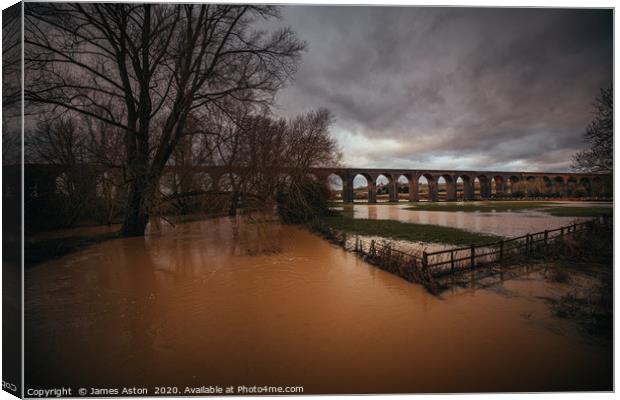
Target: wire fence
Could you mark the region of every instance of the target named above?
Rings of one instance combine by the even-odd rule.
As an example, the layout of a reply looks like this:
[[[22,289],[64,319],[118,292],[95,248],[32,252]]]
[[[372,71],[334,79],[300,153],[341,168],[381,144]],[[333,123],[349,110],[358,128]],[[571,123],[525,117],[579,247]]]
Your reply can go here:
[[[364,259],[385,270],[396,274],[410,281],[419,282],[429,286],[433,286],[433,278],[487,265],[500,264],[516,256],[536,252],[544,251],[555,242],[564,237],[581,232],[592,231],[603,226],[610,226],[612,222],[611,217],[600,217],[583,222],[575,223],[555,229],[532,233],[483,245],[474,245],[431,252],[422,251],[409,253],[401,250],[395,249],[391,243],[379,243],[374,240],[366,242],[356,237],[354,247],[354,251],[361,254]]]

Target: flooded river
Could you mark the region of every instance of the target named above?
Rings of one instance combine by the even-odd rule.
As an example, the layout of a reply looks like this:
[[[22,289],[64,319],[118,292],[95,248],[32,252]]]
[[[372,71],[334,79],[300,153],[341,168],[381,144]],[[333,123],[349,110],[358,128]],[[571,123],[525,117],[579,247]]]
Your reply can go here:
[[[390,219],[413,223],[428,224],[451,227],[470,231],[509,237],[514,237],[557,228],[585,220],[586,218],[552,216],[547,213],[535,209],[501,212],[462,212],[413,210],[406,210],[412,205],[381,205],[355,204],[354,209],[354,218],[377,219]],[[554,202],[552,206],[589,207],[609,207],[610,203],[574,202]],[[476,204],[475,201],[467,204]]]
[[[362,260],[298,227],[221,218],[184,224],[138,238],[117,239],[94,245],[81,251],[26,270],[26,387],[94,387],[145,386],[152,395],[154,386],[176,386],[182,391],[186,386],[265,385],[304,386],[304,393],[453,392],[482,391],[611,390],[612,349],[583,335],[574,322],[553,317],[547,305],[535,296],[553,289],[551,282],[524,279],[507,281],[500,290],[460,290],[435,298],[422,287],[365,264]],[[392,207],[370,206],[367,212],[392,213]],[[443,218],[435,212],[427,218]]]

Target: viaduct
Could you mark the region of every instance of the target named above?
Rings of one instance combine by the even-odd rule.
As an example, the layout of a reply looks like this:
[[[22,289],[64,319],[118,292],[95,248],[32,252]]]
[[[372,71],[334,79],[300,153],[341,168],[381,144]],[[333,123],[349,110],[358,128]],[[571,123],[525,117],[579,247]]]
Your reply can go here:
[[[509,194],[514,184],[520,182],[541,182],[549,192],[558,193],[565,198],[568,194],[570,189],[576,186],[583,187],[587,196],[597,195],[603,181],[606,176],[602,174],[529,172],[483,171],[459,170],[423,170],[389,169],[322,168],[314,170],[316,175],[325,177],[332,174],[337,176],[342,180],[343,192],[342,197],[344,202],[354,202],[353,180],[359,175],[364,177],[368,183],[368,201],[372,203],[376,202],[376,183],[379,176],[384,176],[388,181],[389,201],[398,201],[397,182],[401,177],[405,177],[409,186],[408,201],[420,201],[419,181],[421,177],[425,177],[428,187],[428,201],[438,201],[438,185],[441,178],[444,182],[446,189],[446,201],[457,201],[457,180],[462,180],[464,200],[475,200],[474,182],[478,181],[480,196],[483,200],[492,196],[492,183],[494,183],[496,194]]]
[[[558,194],[562,197],[566,197],[577,187],[584,191],[584,196],[600,196],[603,182],[611,181],[611,174],[574,173],[483,171],[458,170],[396,169],[377,169],[334,167],[332,168],[313,168],[310,174],[320,181],[325,182],[337,175],[342,182],[342,201],[349,203],[354,201],[354,179],[359,175],[367,180],[368,202],[373,203],[377,201],[377,179],[383,175],[388,181],[387,188],[390,201],[398,201],[397,182],[402,177],[406,178],[409,188],[408,201],[420,201],[419,183],[422,177],[426,179],[428,190],[427,201],[439,201],[438,190],[440,179],[445,186],[445,201],[457,201],[457,181],[462,181],[462,200],[475,200],[476,188],[481,199],[491,198],[493,188],[496,195],[510,195],[513,185],[520,182],[536,182],[548,192]],[[26,199],[34,193],[34,196],[45,196],[57,192],[59,177],[67,170],[63,166],[39,164],[25,164],[24,169],[24,191]],[[189,169],[193,181],[211,182],[208,188],[204,182],[202,187],[206,190],[221,190],[222,181],[225,176],[235,174],[235,169],[215,166],[182,167],[185,175]],[[19,171],[22,166],[3,166],[4,193],[16,192],[21,185]],[[85,165],[79,167],[89,174],[92,190],[96,191],[95,185],[105,174],[116,173],[99,166]],[[179,173],[181,167],[168,166],[164,174]],[[282,168],[282,172],[286,175],[286,168]]]

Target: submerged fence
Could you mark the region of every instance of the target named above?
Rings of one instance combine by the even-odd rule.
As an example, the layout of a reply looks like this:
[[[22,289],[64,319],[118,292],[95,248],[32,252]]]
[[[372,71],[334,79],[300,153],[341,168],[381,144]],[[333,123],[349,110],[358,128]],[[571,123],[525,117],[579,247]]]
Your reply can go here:
[[[487,265],[499,264],[516,256],[536,252],[545,251],[549,245],[566,236],[585,231],[593,231],[598,227],[609,226],[612,218],[602,217],[582,222],[573,224],[555,229],[532,233],[483,245],[476,245],[431,252],[409,253],[395,249],[388,243],[380,244],[373,240],[368,244],[356,237],[354,251],[359,253],[370,262],[389,272],[394,273],[408,280],[422,283],[428,286],[433,286],[433,278]]]

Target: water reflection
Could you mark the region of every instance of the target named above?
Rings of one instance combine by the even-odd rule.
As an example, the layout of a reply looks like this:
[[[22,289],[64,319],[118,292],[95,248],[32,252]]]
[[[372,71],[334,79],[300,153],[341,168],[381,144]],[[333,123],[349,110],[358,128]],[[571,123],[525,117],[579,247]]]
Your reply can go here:
[[[611,389],[611,348],[587,342],[572,323],[551,316],[546,305],[531,294],[545,291],[547,283],[508,281],[505,287],[511,295],[486,290],[454,292],[441,299],[430,296],[423,288],[368,265],[356,257],[302,229],[273,223],[221,218],[154,230],[144,238],[119,239],[97,244],[81,252],[34,267],[26,272],[26,386],[164,385],[303,385],[306,393],[439,392],[464,391],[519,391]],[[369,209],[380,217],[392,207]]]
[[[354,218],[375,219],[391,219],[405,222],[436,225],[457,228],[471,231],[510,237],[514,237],[569,225],[573,223],[585,220],[587,218],[563,217],[556,217],[540,211],[532,210],[527,210],[516,212],[494,212],[490,213],[476,212],[445,212],[441,211],[407,210],[408,205],[377,205],[355,204],[354,209]],[[578,203],[572,202],[570,206],[581,206],[592,205],[587,203]],[[566,203],[556,203],[561,206]]]

